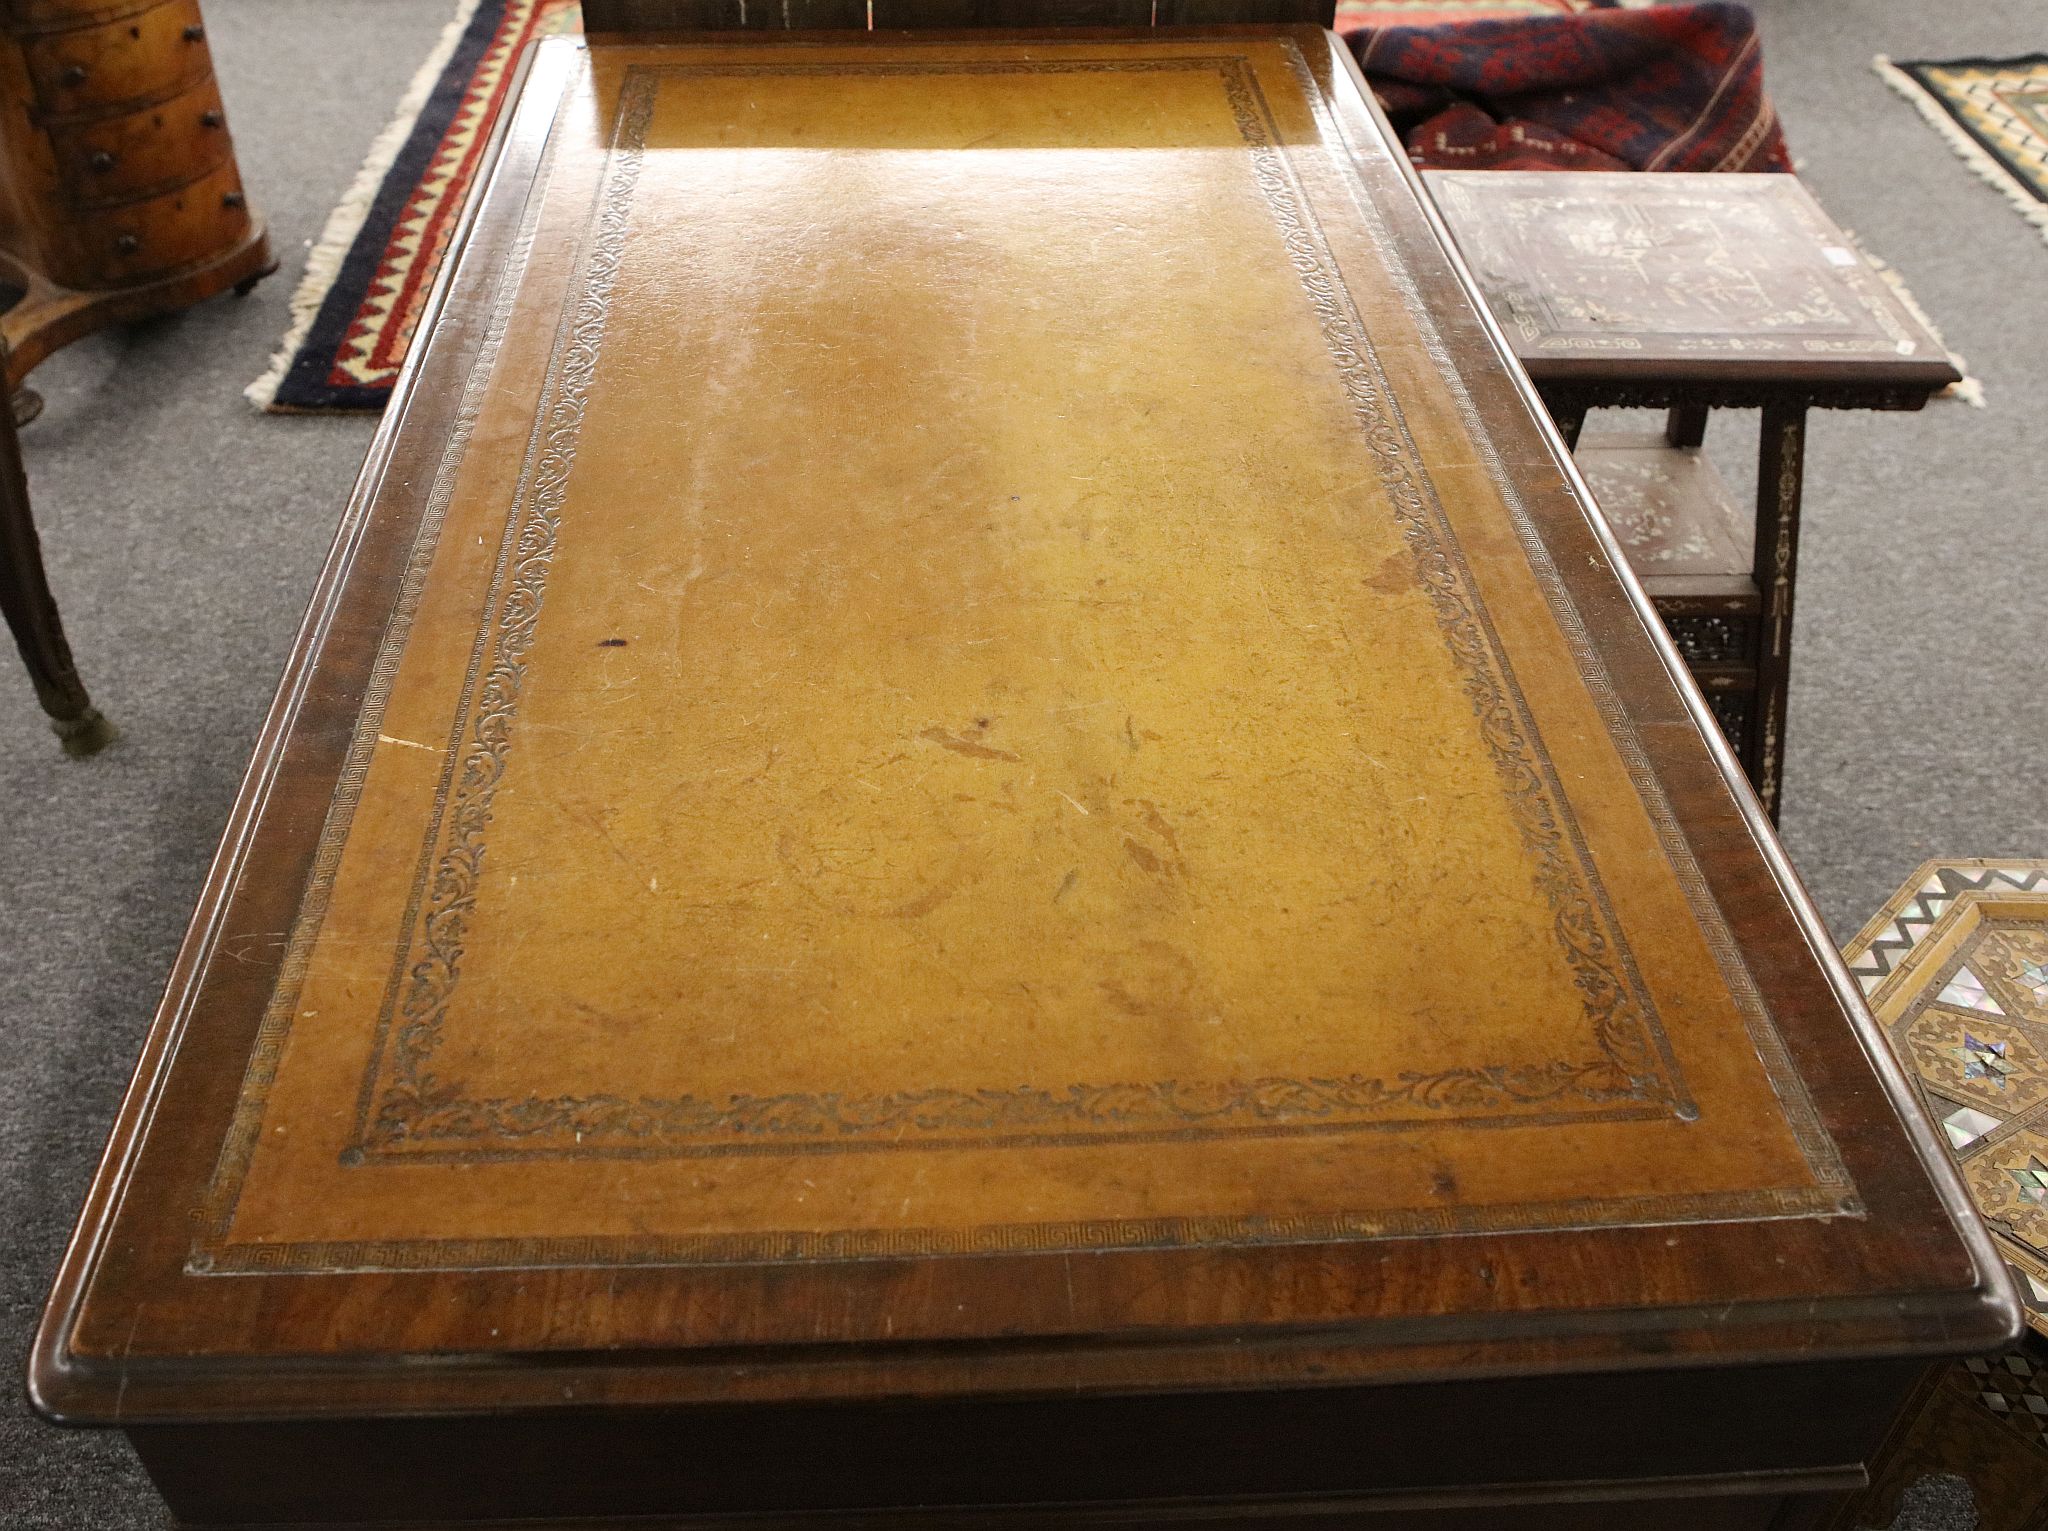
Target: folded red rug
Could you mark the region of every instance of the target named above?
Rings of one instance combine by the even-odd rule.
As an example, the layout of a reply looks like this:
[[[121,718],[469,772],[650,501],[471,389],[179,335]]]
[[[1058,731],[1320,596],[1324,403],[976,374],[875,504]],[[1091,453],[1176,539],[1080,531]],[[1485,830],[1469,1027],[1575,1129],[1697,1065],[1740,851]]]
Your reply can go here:
[[[1764,91],[1759,40],[1747,6],[1713,0],[1655,6],[1358,29],[1347,38],[1416,165],[1427,168],[1786,171],[1791,164],[1775,111]]]

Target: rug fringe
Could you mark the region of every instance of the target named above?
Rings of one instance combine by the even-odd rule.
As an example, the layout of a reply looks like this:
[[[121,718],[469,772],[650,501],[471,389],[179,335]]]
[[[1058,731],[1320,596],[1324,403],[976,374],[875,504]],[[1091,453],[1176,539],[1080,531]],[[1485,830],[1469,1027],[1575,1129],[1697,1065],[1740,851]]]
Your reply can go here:
[[[1873,252],[1854,230],[1843,228],[1842,232],[1867,265],[1882,279],[1898,301],[1944,350],[1962,378],[1935,394],[1933,398],[1956,400],[1979,409],[1987,407],[1982,381],[1971,374],[1966,359],[1949,346],[1939,327],[1913,294],[1902,275],[1888,262]]]
[[[406,89],[391,120],[373,142],[347,193],[329,215],[318,240],[308,254],[305,271],[290,300],[290,324],[264,375],[243,390],[250,402],[265,412],[286,413],[275,408],[274,399],[298,351],[305,340],[388,174],[474,15],[480,0],[458,0],[456,11]]]
[[[1956,121],[1932,94],[1883,54],[1873,59],[1873,70],[1899,95],[1908,101],[1946,139],[1955,152],[1979,178],[1999,190],[2030,224],[2048,240],[2048,203],[2044,203],[1982,147]]]

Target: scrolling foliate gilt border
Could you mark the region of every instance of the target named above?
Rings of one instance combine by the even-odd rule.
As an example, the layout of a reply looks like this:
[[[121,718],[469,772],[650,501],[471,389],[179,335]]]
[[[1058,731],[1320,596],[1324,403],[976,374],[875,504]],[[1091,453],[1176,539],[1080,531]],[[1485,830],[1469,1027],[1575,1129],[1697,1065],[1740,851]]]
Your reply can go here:
[[[632,69],[625,80],[584,271],[540,407],[536,454],[509,523],[509,574],[489,625],[496,635],[478,689],[465,687],[462,765],[437,807],[431,870],[423,862],[379,1020],[378,1050],[367,1073],[352,1158],[800,1153],[1346,1130],[1450,1120],[1473,1124],[1692,1114],[1646,989],[1633,971],[1591,861],[1576,866],[1534,725],[1492,644],[1470,573],[1409,445],[1384,408],[1389,389],[1322,235],[1261,111],[1255,83],[1241,57],[677,66]],[[1591,1057],[1397,1074],[919,1089],[860,1097],[838,1094],[475,1097],[431,1066],[448,1021],[485,860],[494,793],[505,772],[590,382],[594,373],[659,84],[692,75],[1118,72],[1216,72],[1254,172],[1391,502],[1522,838],[1592,1028]]]
[[[1781,1112],[1819,1186],[1831,1188],[1836,1210],[1854,1213],[1862,1206],[1812,1098],[1768,1012],[1759,987],[1716,902],[1659,777],[1643,747],[1631,713],[1613,687],[1599,649],[1565,586],[1548,546],[1501,455],[1485,411],[1478,406],[1386,220],[1386,213],[1356,175],[1344,179],[1350,202],[1406,305],[1500,494],[1519,541],[1612,742],[1647,811],[1661,846],[1740,1014],[1744,1027],[1780,1101]],[[1350,137],[1317,84],[1315,72],[1291,40],[1285,45],[1291,70],[1328,142],[1345,144]],[[1401,418],[1398,402],[1389,400],[1390,415]]]

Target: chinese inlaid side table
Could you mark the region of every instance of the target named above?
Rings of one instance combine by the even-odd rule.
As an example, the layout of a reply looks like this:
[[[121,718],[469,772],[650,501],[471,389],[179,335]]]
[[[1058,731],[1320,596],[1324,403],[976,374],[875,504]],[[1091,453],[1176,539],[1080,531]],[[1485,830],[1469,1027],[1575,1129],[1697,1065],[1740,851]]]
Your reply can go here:
[[[2048,861],[1971,860],[1929,863],[1921,868],[1845,950],[1845,960],[1946,1139],[2022,1298],[2028,1330],[2022,1345],[2000,1357],[1976,1358],[1936,1371],[1881,1458],[1873,1489],[1843,1517],[1842,1525],[1888,1526],[1906,1489],[1927,1473],[1952,1473],[1967,1479],[1977,1500],[1980,1531],[2039,1531],[2048,1525]]]
[[[1945,352],[1792,176],[1691,173],[1430,171],[1424,177],[1482,291],[1553,415],[1728,737],[1766,809],[1775,820],[1781,794],[1806,417],[1812,408],[1911,410],[1960,378]],[[1699,450],[1711,409],[1760,409],[1760,448],[1754,511],[1745,510]],[[1668,409],[1665,432],[1579,435],[1587,411],[1606,406]]]
[[[536,52],[335,546],[37,1337],[29,1386],[53,1419],[122,1430],[186,1524],[1018,1527],[1377,1525],[1397,1531],[1796,1531],[1832,1512],[1929,1363],[1999,1350],[2020,1322],[2005,1272],[1658,623],[1436,223],[1341,41],[1300,26],[558,39]]]

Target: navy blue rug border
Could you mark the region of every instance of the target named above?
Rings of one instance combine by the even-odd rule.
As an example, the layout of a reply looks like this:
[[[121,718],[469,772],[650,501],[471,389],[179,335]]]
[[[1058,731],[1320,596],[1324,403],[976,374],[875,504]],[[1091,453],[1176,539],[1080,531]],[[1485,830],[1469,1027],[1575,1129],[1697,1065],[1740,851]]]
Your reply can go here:
[[[384,178],[308,332],[294,354],[269,407],[281,411],[381,411],[390,396],[389,386],[335,385],[330,380],[337,357],[375,279],[398,222],[469,91],[478,66],[501,28],[508,0],[481,0]]]

